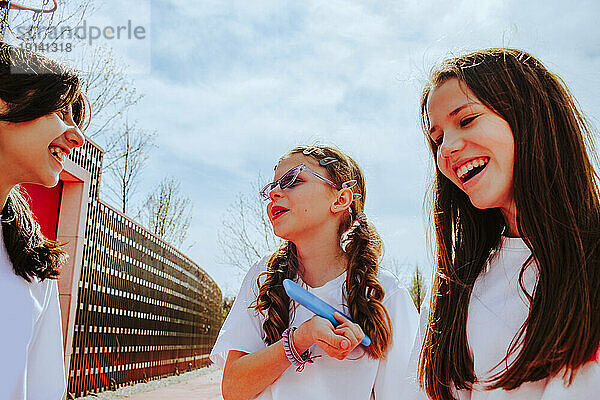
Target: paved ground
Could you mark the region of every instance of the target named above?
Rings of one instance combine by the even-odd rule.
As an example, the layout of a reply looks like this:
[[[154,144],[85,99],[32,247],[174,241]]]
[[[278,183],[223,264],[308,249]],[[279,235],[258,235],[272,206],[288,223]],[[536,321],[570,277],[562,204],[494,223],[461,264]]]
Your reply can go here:
[[[196,400],[223,400],[220,390],[222,375],[222,370],[212,364],[211,366],[179,375],[151,381],[121,388],[115,391],[107,391],[85,397],[78,398],[77,400]]]
[[[219,369],[204,375],[202,375],[180,383],[170,385],[150,392],[141,393],[125,398],[129,400],[186,400],[190,399],[209,400],[222,400],[220,385],[223,371]]]

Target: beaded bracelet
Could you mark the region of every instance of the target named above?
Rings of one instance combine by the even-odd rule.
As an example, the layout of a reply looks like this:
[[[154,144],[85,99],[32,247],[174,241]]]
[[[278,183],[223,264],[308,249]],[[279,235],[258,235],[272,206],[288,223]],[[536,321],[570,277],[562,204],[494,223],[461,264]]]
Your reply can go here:
[[[297,350],[293,343],[293,332],[297,329],[294,327],[285,329],[282,335],[284,352],[285,352],[286,356],[292,365],[296,366],[296,372],[302,372],[306,363],[313,363],[315,358],[320,357],[320,355],[316,356],[312,356],[308,348],[304,353],[300,355]]]

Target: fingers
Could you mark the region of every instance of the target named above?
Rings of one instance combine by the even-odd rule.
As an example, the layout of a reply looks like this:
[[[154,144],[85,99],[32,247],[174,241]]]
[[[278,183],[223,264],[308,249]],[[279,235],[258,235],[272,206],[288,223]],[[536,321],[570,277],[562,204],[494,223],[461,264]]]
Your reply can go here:
[[[345,343],[345,350],[339,346],[332,345],[326,341],[318,340],[317,343],[328,355],[339,360],[344,360],[349,353],[348,346],[349,342],[346,338],[341,338],[342,343]]]
[[[334,330],[330,330],[321,337],[322,341],[326,343],[330,346],[338,349],[345,350],[349,348],[351,344],[351,341],[343,335],[336,334]]]
[[[352,343],[354,347],[361,342],[365,335],[360,326],[354,323],[339,313],[335,312],[334,316],[341,324],[337,326],[334,332],[338,334],[341,334],[349,339]],[[354,340],[358,340],[356,344],[354,344]]]
[[[334,317],[341,323],[335,328],[330,321],[316,316],[312,318],[312,325],[313,337],[315,341],[328,355],[337,359],[342,360],[359,345],[365,335],[360,327],[352,322],[342,315],[338,313],[334,313]]]
[[[357,346],[360,342],[362,340],[350,327],[346,326],[339,326],[334,330],[334,334],[342,336],[348,339],[349,346],[353,348]],[[345,347],[341,347],[344,348],[345,350]]]
[[[317,344],[330,356],[340,360],[345,359],[349,353],[353,351],[359,343],[359,341],[349,327],[341,327],[341,328],[327,332],[317,339]]]
[[[313,336],[317,344],[330,356],[342,360],[354,347],[350,340],[343,335],[335,334],[333,325],[327,319],[318,319],[320,320],[315,320]]]
[[[338,312],[334,312],[334,315],[335,319],[342,323],[351,322],[350,320],[345,317],[345,316]]]

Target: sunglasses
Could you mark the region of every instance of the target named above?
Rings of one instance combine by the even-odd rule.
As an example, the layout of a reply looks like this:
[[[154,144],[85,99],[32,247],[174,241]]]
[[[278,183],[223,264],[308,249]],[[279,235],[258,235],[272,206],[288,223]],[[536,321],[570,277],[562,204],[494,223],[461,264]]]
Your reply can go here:
[[[335,183],[312,170],[304,164],[301,164],[288,170],[282,177],[275,181],[266,185],[260,192],[261,197],[265,200],[268,200],[270,196],[270,192],[278,186],[282,189],[290,188],[296,181],[299,175],[303,171],[307,171],[339,191],[340,189]],[[352,181],[344,182],[341,188],[350,188],[357,184],[353,179]]]

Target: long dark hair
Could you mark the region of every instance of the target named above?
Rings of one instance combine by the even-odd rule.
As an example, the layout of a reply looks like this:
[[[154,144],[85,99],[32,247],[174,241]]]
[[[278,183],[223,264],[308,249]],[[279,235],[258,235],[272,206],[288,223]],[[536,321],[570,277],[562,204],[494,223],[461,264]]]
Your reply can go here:
[[[325,166],[329,178],[339,186],[346,181],[355,179],[358,183],[353,189],[354,193],[358,193],[363,196],[352,203],[352,212],[340,225],[338,234],[348,256],[348,264],[344,292],[353,322],[357,323],[372,340],[372,344],[368,349],[368,354],[375,358],[384,358],[392,339],[392,331],[390,319],[386,309],[382,303],[384,296],[384,290],[377,278],[378,268],[382,250],[381,240],[373,225],[366,220],[356,220],[356,214],[363,211],[366,192],[364,176],[358,165],[353,159],[331,146],[309,146],[313,149],[309,156],[319,160],[329,157],[339,160]],[[260,284],[261,276],[257,281],[260,290],[253,308],[267,316],[262,326],[266,335],[265,342],[271,344],[279,340],[284,330],[289,326],[291,309],[290,300],[283,287],[283,279],[296,279],[298,272],[298,263],[296,247],[291,241],[285,241],[278,250],[268,260],[264,283]],[[292,149],[288,155],[301,153],[310,147],[300,146]]]
[[[89,107],[84,95],[80,91],[80,82],[75,72],[36,53],[0,42],[0,99],[7,105],[0,115],[0,120],[12,123],[31,121],[63,109],[71,104],[74,121],[80,126],[85,125]],[[34,276],[41,280],[48,278],[55,279],[60,275],[60,267],[67,255],[57,242],[44,237],[30,209],[26,196],[18,185],[11,189],[0,215],[4,242],[15,273],[30,282]]]
[[[590,129],[562,81],[527,52],[510,49],[487,49],[447,60],[434,72],[422,95],[421,112],[423,129],[427,133],[429,129],[427,103],[431,90],[454,78],[465,84],[484,105],[507,121],[512,130],[515,146],[513,187],[518,231],[533,254],[520,270],[519,285],[530,302],[529,315],[512,342],[503,363],[518,350],[515,358],[506,369],[485,382],[487,389],[515,389],[525,382],[556,376],[564,368],[564,380],[569,384],[580,367],[593,357],[600,342],[600,207],[597,177],[589,157],[594,154]],[[499,246],[505,223],[499,209],[475,209],[467,196],[437,169],[434,183],[433,210],[437,243],[437,269],[433,284],[428,326],[419,366],[419,380],[429,396],[436,399],[453,399],[452,385],[459,389],[470,388],[476,380],[466,338],[466,328],[469,300],[474,283],[494,249]],[[537,285],[533,294],[525,292],[521,277],[529,264],[538,269]],[[435,160],[438,145],[429,138],[431,150]]]

